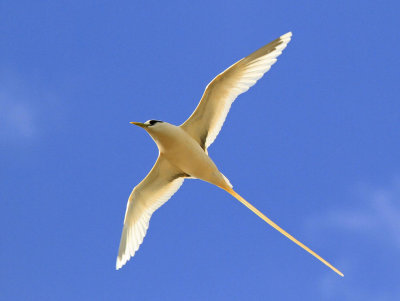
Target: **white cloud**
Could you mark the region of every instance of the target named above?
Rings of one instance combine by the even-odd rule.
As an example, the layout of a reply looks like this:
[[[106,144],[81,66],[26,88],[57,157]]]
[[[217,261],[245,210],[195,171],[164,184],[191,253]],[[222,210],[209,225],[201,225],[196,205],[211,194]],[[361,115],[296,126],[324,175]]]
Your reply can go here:
[[[23,138],[30,138],[34,136],[35,132],[34,114],[32,110],[27,103],[12,98],[12,96],[8,97],[3,94],[0,94],[0,135],[4,138],[16,138],[16,136]]]
[[[59,130],[68,118],[69,111],[68,106],[58,95],[61,95],[48,83],[42,81],[33,75],[25,76],[9,70],[0,70],[0,145],[12,146],[24,144],[32,142],[37,143],[39,138],[48,135],[49,132]]]
[[[383,242],[391,245],[400,249],[400,179],[396,179],[392,184],[382,188],[371,188],[361,184],[358,189],[358,197],[359,201],[342,211],[335,211],[321,217],[310,219],[314,225],[318,221],[319,224],[329,228],[333,228],[356,232],[365,236],[375,236]]]
[[[400,300],[400,290],[393,280],[400,278],[398,257],[400,246],[400,177],[383,187],[374,187],[366,185],[358,185],[356,197],[348,198],[347,206],[343,209],[334,211],[321,216],[309,218],[306,223],[306,227],[312,235],[317,235],[319,239],[329,236],[340,237],[341,245],[336,248],[338,256],[334,264],[345,273],[345,278],[339,280],[329,271],[319,276],[319,291],[323,300]]]
[[[37,127],[36,118],[31,96],[26,91],[25,85],[21,82],[17,80],[12,76],[6,77],[4,73],[0,75],[0,136],[2,144],[8,144],[17,141],[24,141],[28,139],[32,139],[37,133]]]

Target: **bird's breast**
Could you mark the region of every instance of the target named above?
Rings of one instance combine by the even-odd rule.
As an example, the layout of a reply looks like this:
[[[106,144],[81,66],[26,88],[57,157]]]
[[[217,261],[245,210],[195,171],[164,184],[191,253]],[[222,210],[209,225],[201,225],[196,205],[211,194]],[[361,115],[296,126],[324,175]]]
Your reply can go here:
[[[219,182],[221,177],[217,167],[211,159],[194,139],[180,127],[173,126],[175,127],[171,130],[155,139],[160,151],[173,165],[192,177],[204,180],[212,183]]]

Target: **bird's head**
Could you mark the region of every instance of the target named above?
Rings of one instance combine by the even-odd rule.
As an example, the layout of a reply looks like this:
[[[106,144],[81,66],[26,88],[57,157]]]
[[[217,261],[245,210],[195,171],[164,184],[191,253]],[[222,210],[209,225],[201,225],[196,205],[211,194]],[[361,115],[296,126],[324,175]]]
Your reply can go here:
[[[129,122],[132,124],[136,125],[145,129],[146,130],[154,130],[160,128],[164,122],[163,121],[155,120],[149,120],[144,123],[138,122]]]
[[[152,137],[159,147],[164,144],[166,143],[163,143],[169,139],[165,140],[165,137],[168,137],[171,132],[173,125],[169,124],[169,123],[157,120],[149,120],[144,123],[136,122],[129,122],[132,124],[136,125],[145,129],[148,134]]]

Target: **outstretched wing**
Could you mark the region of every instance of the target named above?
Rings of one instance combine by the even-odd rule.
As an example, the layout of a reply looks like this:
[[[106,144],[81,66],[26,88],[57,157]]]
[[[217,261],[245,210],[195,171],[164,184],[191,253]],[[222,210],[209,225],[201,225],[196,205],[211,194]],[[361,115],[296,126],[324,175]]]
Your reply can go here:
[[[206,150],[213,142],[216,138],[222,127],[233,101],[241,94],[245,92],[259,80],[270,68],[276,62],[276,58],[280,55],[291,39],[292,33],[289,32],[242,59],[214,78],[206,88],[201,100],[193,114],[180,126],[186,131]]]
[[[183,174],[173,166],[160,154],[155,164],[152,169],[142,182],[139,183],[133,190],[129,198],[127,205],[122,233],[116,265],[116,269],[120,269],[135,253],[138,249],[143,240],[148,228],[150,219],[153,213],[162,205],[177,191],[184,181]]]

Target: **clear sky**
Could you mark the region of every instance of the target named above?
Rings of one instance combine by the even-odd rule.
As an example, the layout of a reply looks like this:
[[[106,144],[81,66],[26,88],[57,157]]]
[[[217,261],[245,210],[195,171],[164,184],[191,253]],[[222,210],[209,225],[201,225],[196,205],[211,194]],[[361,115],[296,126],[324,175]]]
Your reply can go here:
[[[2,0],[0,7],[0,300],[400,300],[400,260],[400,120],[399,83],[400,73],[399,4],[395,1],[105,1],[20,1]],[[270,227],[224,191],[198,180],[188,180],[169,202],[153,215],[148,233],[139,251],[121,271],[115,271],[115,263],[127,199],[132,189],[148,172],[157,158],[157,147],[146,133],[127,122],[159,119],[180,125],[193,111],[209,81],[228,66],[288,31],[293,31],[293,39],[271,70],[251,89],[236,100],[221,133],[209,150],[210,155],[238,192],[273,220],[344,272],[343,279]]]

